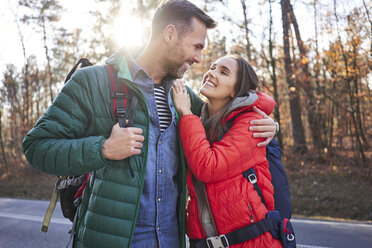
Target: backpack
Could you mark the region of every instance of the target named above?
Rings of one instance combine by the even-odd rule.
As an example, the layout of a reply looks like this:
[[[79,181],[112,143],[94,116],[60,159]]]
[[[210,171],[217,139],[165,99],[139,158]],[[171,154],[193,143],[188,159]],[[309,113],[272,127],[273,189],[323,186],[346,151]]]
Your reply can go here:
[[[281,162],[281,150],[278,142],[273,138],[266,147],[266,158],[269,163],[269,170],[271,174],[272,179],[271,180],[274,190],[274,194],[275,210],[279,211],[280,215],[284,218],[291,218],[292,210],[290,199],[290,194],[288,180],[287,175],[283,166]],[[252,183],[255,189],[258,193],[262,201],[266,207],[266,204],[264,198],[260,189],[257,183],[256,184],[257,178],[254,168],[251,168],[244,172],[243,171],[243,176]],[[232,126],[237,116],[227,122],[224,127],[224,131],[219,138],[220,141]]]
[[[290,194],[287,175],[281,161],[281,151],[278,142],[273,138],[270,143],[266,146],[266,155],[269,165],[269,169],[272,179],[271,181],[274,189],[274,194],[275,210],[267,213],[266,218],[260,221],[233,231],[227,234],[200,240],[191,240],[195,248],[204,247],[206,243],[208,247],[228,247],[229,245],[238,244],[255,238],[268,231],[271,233],[274,238],[280,240],[284,248],[295,248],[296,246],[295,234],[290,220],[292,211],[290,200]],[[257,182],[257,176],[253,166],[241,174],[251,183],[260,197],[262,202],[266,206],[265,200]],[[219,138],[220,141],[232,126],[236,116],[228,121],[225,125],[222,133]]]
[[[287,175],[281,162],[281,151],[278,142],[273,138],[266,147],[266,155],[269,165],[269,170],[271,174],[271,180],[274,190],[274,194],[275,210],[268,212],[265,219],[257,222],[255,227],[250,230],[251,232],[259,230],[260,234],[269,231],[275,239],[280,240],[284,248],[296,248],[296,242],[294,230],[290,220],[292,212],[292,209],[290,201],[290,194]],[[262,193],[257,182],[257,177],[253,166],[242,174],[254,187],[265,206],[266,204]]]
[[[81,201],[82,194],[89,179],[92,175],[94,181],[94,172],[89,173],[77,176],[58,176],[50,202],[45,214],[42,226],[40,231],[47,233],[51,218],[59,197],[62,212],[65,218],[68,218],[72,223],[75,220],[77,209]],[[118,83],[117,76],[117,72],[110,66],[106,64],[106,70],[111,83],[110,82],[111,98],[111,109],[118,121],[121,128],[125,127],[132,126],[135,113],[134,109],[138,101],[135,95],[131,97],[132,114],[131,118],[128,118],[126,108],[129,94],[125,84]],[[71,70],[65,79],[65,83],[69,80],[78,67],[82,68],[94,65],[85,58],[81,58]],[[128,159],[128,166],[132,177],[134,177],[134,171]]]

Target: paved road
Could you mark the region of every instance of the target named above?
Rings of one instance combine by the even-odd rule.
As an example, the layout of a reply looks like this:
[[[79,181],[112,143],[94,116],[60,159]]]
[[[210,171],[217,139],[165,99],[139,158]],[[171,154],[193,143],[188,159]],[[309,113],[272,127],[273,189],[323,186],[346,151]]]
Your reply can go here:
[[[65,247],[68,242],[69,238],[68,232],[71,227],[70,221],[63,217],[59,204],[56,206],[56,210],[53,214],[48,233],[46,234],[41,232],[40,230],[44,215],[49,203],[48,201],[26,200],[4,198],[0,198],[0,248],[54,248]]]
[[[60,210],[60,206],[58,204],[52,219],[49,230],[47,234],[40,232],[41,225],[45,211],[48,205],[48,201],[24,200],[18,199],[0,198],[0,248],[54,248],[65,247],[69,240],[69,236],[68,232],[71,226],[70,221],[64,218]],[[294,219],[293,222],[297,238],[298,248],[366,248],[372,247],[372,225],[352,222],[340,222],[324,221],[304,219]]]

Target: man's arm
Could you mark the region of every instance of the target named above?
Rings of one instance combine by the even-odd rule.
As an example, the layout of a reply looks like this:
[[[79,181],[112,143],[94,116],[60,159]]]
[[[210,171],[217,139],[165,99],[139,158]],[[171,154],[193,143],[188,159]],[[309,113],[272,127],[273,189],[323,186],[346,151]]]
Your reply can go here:
[[[32,166],[47,173],[57,175],[77,175],[82,174],[102,168],[110,163],[106,158],[111,159],[115,159],[116,153],[111,150],[112,146],[106,146],[109,155],[105,156],[103,149],[104,143],[110,140],[109,144],[116,146],[118,142],[111,142],[114,137],[120,136],[119,141],[126,140],[138,147],[138,144],[131,141],[131,139],[136,139],[138,135],[132,135],[140,131],[133,128],[122,132],[111,134],[110,138],[106,140],[103,129],[102,135],[90,136],[86,135],[89,125],[93,124],[92,116],[94,118],[93,107],[95,105],[93,101],[99,101],[104,99],[92,99],[92,91],[98,89],[91,86],[86,78],[84,72],[77,71],[71,79],[65,86],[52,104],[37,122],[32,130],[28,133],[23,141],[23,148],[27,159]],[[123,150],[130,149],[125,155],[126,156],[139,152],[126,144],[121,146]]]
[[[277,133],[279,125],[272,118],[262,111],[256,107],[253,107],[252,110],[257,113],[263,116],[265,118],[263,119],[253,120],[249,122],[252,126],[248,129],[253,132],[254,130],[253,137],[258,138],[266,138],[266,140],[257,144],[258,147],[268,145],[275,135]]]
[[[36,123],[33,129],[28,133],[23,141],[23,148],[27,159],[32,166],[47,173],[58,175],[74,175],[83,174],[95,170],[104,166],[106,162],[102,155],[102,145],[105,139],[103,136],[99,136],[83,137],[88,128],[89,118],[92,114],[89,105],[92,104],[87,96],[87,91],[84,85],[85,76],[79,71],[74,74],[73,78],[69,81],[55,99],[53,103]]]

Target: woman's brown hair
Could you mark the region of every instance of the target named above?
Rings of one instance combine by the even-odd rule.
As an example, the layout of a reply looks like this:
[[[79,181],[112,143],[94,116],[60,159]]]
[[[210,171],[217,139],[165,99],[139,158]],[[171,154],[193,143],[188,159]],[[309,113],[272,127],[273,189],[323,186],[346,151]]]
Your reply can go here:
[[[232,104],[232,100],[238,97],[248,96],[250,91],[254,91],[258,89],[259,81],[257,76],[255,72],[252,67],[247,60],[240,55],[229,55],[225,57],[233,58],[238,64],[237,81],[234,88],[235,96],[229,102],[229,103],[220,110],[213,116],[209,116],[207,106],[205,105],[202,110],[201,119],[206,132],[207,138],[211,144],[219,140],[221,134],[227,131],[224,127],[224,123],[222,123],[222,119],[228,114]]]

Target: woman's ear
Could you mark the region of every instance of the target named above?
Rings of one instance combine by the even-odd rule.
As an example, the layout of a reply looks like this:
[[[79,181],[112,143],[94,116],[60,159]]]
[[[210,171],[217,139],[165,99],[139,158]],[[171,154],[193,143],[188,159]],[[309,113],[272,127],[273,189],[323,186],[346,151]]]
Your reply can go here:
[[[166,43],[171,44],[176,43],[178,39],[178,33],[176,27],[172,24],[168,24],[164,29],[163,33],[163,37]]]
[[[237,82],[236,82],[233,89],[232,93],[230,94],[230,98],[233,99],[237,96],[238,92],[237,88],[236,90],[237,84],[236,86]]]

